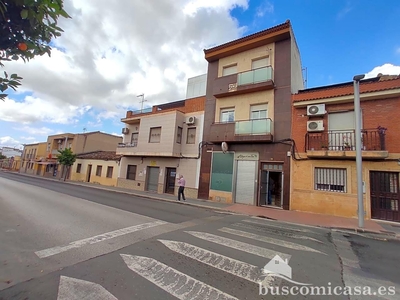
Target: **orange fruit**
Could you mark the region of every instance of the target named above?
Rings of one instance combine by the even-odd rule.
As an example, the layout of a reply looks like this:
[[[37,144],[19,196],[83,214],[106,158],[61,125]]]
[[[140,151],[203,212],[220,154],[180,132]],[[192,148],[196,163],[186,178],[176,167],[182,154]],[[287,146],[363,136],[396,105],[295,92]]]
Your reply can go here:
[[[26,51],[28,47],[27,46],[25,43],[18,43],[18,49],[22,51]]]

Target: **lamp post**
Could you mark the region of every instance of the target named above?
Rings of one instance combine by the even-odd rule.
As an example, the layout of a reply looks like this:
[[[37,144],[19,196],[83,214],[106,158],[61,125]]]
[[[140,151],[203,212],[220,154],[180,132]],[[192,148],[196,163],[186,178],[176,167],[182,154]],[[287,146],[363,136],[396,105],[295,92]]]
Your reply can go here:
[[[363,191],[362,169],[361,132],[361,118],[360,95],[359,84],[361,79],[365,77],[364,73],[363,75],[357,75],[353,77],[354,89],[354,98],[355,120],[355,135],[356,157],[356,162],[357,184],[357,188],[358,210],[358,226],[363,229],[364,225],[364,214]]]

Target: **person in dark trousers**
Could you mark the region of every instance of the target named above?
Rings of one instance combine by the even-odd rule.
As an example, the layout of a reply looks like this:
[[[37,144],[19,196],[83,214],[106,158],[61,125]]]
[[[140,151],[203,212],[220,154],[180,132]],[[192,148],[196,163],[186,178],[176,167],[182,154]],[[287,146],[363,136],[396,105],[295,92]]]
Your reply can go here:
[[[179,188],[178,191],[178,200],[179,202],[181,198],[181,194],[182,196],[183,201],[187,200],[185,198],[184,191],[186,182],[184,178],[183,179],[183,175],[180,175],[178,181]]]

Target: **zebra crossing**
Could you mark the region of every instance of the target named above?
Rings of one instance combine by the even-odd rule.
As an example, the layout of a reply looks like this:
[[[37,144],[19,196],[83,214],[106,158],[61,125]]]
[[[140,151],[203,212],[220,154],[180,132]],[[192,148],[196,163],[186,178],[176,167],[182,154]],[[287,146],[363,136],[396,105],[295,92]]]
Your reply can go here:
[[[319,249],[322,242],[317,239],[309,238],[316,241],[314,247],[305,246],[301,244],[246,231],[246,224],[266,226],[266,228],[273,228],[277,226],[254,219],[249,219],[231,224],[227,227],[214,229],[212,233],[207,230],[183,230],[181,240],[176,239],[160,238],[156,240],[159,246],[164,246],[166,250],[194,261],[198,262],[215,271],[226,273],[246,281],[256,289],[261,281],[265,285],[277,285],[281,280],[266,276],[263,272],[263,266],[277,255],[284,260],[290,261],[293,251],[306,252],[323,257],[328,255]],[[235,295],[231,295],[229,291],[216,288],[209,282],[205,282],[171,266],[165,261],[161,261],[148,255],[140,255],[122,252],[120,256],[127,268],[161,290],[180,300],[205,299],[240,299]],[[73,278],[61,277],[60,282],[58,300],[77,299],[72,296],[68,298],[68,293],[92,295],[94,297],[86,299],[117,299],[110,292],[94,283],[80,281]],[[253,264],[230,256],[232,251],[255,256],[265,263],[259,265]],[[304,233],[312,233],[312,231],[300,231],[296,229],[298,239]],[[271,249],[272,245],[289,251],[279,251]],[[210,244],[215,246],[216,251],[210,250]],[[257,232],[257,226],[250,229]],[[191,243],[186,240],[193,240],[197,241]]]

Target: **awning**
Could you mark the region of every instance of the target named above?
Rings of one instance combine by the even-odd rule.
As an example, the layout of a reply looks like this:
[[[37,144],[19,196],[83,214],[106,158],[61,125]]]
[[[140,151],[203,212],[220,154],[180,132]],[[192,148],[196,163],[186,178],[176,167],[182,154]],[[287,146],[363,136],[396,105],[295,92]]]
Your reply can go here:
[[[50,164],[56,164],[56,162],[37,162],[37,164],[49,165]]]

